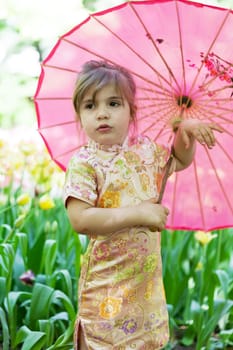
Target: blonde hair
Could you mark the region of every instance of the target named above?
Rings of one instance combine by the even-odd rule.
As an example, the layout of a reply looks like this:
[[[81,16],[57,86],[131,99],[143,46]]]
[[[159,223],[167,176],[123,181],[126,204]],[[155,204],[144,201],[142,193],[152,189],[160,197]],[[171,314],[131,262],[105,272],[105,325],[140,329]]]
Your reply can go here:
[[[112,65],[105,61],[96,61],[92,60],[85,63],[82,68],[78,76],[75,87],[72,100],[74,108],[76,112],[77,118],[79,118],[79,111],[80,105],[84,97],[90,88],[94,87],[93,100],[97,92],[102,88],[108,84],[114,84],[116,88],[124,98],[128,101],[130,109],[131,118],[135,121],[136,109],[135,100],[136,90],[136,86],[134,81],[130,73],[124,68],[120,66],[116,65]]]

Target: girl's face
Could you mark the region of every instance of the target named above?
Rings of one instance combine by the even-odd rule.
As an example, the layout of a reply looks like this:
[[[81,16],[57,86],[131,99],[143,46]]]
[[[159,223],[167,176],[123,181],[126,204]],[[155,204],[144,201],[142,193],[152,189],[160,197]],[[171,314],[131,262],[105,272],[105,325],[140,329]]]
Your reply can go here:
[[[131,118],[129,105],[127,101],[117,90],[114,84],[108,84],[98,91],[94,97],[93,97],[95,90],[91,87],[82,100],[79,111],[79,115],[83,129],[89,138],[102,145],[107,145],[122,144],[124,141],[128,133],[129,125]]]

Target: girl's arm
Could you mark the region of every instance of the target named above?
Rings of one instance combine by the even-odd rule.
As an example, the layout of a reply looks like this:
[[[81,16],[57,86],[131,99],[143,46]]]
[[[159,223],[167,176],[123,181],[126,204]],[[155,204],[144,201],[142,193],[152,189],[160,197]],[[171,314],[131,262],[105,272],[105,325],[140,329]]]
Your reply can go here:
[[[99,208],[93,207],[86,203],[73,197],[69,197],[67,201],[67,211],[70,222],[74,230],[77,232],[90,235],[104,235],[127,228],[137,226],[152,227],[162,231],[165,227],[167,216],[169,212],[168,209],[159,204],[156,204],[156,200],[151,200],[145,201],[137,205],[129,207],[113,208]]]
[[[213,130],[220,132],[224,131],[217,125],[213,123],[205,123],[199,120],[193,119],[188,119],[182,121],[179,125],[176,134],[173,147],[174,155],[174,161],[173,168],[175,171],[179,171],[189,166],[192,162],[194,157],[195,151],[195,140],[197,140],[200,144],[205,145],[210,149],[215,146],[215,136]]]

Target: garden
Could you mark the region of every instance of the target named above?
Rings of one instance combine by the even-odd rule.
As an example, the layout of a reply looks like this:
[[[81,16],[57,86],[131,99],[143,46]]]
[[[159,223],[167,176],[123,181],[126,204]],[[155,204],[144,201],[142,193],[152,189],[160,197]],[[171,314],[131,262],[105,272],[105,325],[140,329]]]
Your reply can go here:
[[[0,111],[0,350],[73,350],[72,340],[75,318],[78,310],[77,295],[77,288],[83,256],[87,248],[88,240],[86,236],[73,231],[68,219],[62,198],[62,192],[65,173],[53,162],[36,129],[33,102],[29,97],[34,93],[39,71],[26,75],[15,68],[14,61],[7,60],[6,56],[10,53],[17,56],[24,51],[36,53],[37,62],[45,53],[47,44],[37,35],[29,39],[14,21],[9,21],[2,15],[0,30],[0,42],[6,43],[6,33],[9,37],[6,55],[1,57],[2,65],[9,72],[0,74],[5,89],[0,88],[1,100],[5,102]],[[206,232],[202,231],[166,230],[162,231],[162,244],[163,276],[170,323],[170,341],[164,350],[219,350],[233,350],[233,227]],[[82,8],[95,11],[99,1],[82,1]],[[13,15],[19,18],[15,9]],[[10,72],[13,64],[15,70]]]

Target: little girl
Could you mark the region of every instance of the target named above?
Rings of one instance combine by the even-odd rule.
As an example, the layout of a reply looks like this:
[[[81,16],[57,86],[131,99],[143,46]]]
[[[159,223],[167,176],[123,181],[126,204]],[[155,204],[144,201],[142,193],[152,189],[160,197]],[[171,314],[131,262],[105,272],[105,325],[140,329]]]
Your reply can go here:
[[[162,278],[162,271],[160,251],[160,231],[164,229],[169,212],[167,208],[157,202],[162,177],[169,154],[168,150],[154,143],[145,136],[132,140],[127,136],[131,126],[136,122],[135,85],[131,76],[124,68],[111,65],[105,62],[90,61],[85,64],[79,75],[73,97],[73,102],[77,117],[89,140],[88,144],[80,148],[71,159],[67,171],[64,192],[65,203],[70,221],[75,231],[88,235],[90,242],[84,257],[79,284],[79,311],[75,329],[75,349],[84,350],[140,350],[154,350],[163,348],[169,339],[168,318]],[[179,171],[189,166],[193,159],[196,139],[211,148],[216,144],[213,130],[222,131],[217,125],[204,123],[197,120],[184,120],[179,125],[176,132],[173,148],[173,158],[170,172]]]

